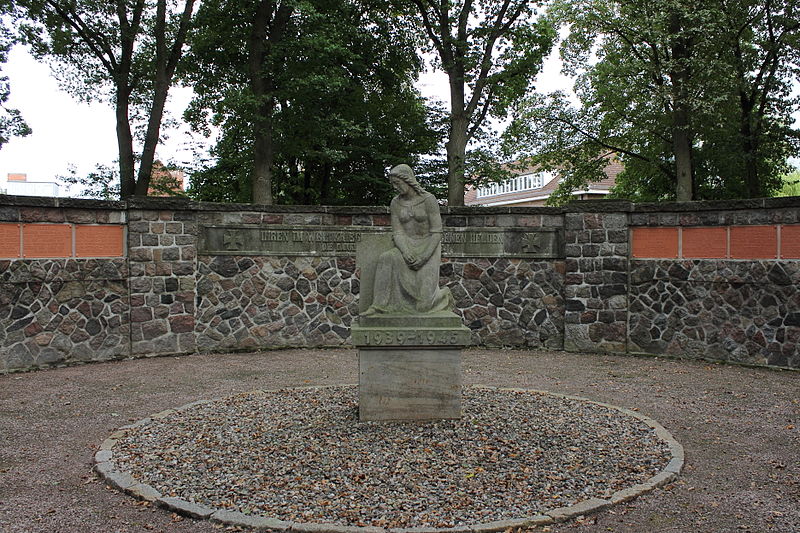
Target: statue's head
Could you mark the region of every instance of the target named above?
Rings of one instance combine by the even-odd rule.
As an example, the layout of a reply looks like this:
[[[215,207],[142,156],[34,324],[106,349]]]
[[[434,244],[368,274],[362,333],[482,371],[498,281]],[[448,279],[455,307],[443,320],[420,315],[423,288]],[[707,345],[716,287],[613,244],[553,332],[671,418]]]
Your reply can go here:
[[[394,178],[402,180],[419,194],[423,194],[424,190],[417,181],[413,172],[410,166],[406,164],[399,164],[391,169],[389,172],[389,176],[390,180]]]

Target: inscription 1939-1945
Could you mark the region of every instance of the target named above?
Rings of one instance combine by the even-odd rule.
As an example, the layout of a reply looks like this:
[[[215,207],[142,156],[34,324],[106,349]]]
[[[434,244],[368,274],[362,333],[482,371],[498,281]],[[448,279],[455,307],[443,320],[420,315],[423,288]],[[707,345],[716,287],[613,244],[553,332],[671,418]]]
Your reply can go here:
[[[465,328],[454,329],[450,328],[413,330],[409,329],[354,328],[352,332],[354,344],[362,347],[371,346],[461,346],[469,344],[470,338],[470,331]]]
[[[199,253],[206,255],[264,255],[287,256],[354,256],[357,244],[365,233],[388,232],[389,228],[375,227],[286,226],[282,225],[264,226],[221,226],[207,225],[202,228]],[[479,257],[556,258],[562,255],[561,234],[557,229],[499,228],[445,228],[442,238],[442,254],[446,257]]]

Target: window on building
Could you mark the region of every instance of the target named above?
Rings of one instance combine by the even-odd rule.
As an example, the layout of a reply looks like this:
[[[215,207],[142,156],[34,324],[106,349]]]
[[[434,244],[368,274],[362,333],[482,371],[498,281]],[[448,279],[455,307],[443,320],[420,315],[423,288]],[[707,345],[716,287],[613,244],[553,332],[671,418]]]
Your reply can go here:
[[[477,189],[477,197],[479,198],[517,192],[540,189],[553,179],[554,174],[547,172],[540,172],[538,173],[533,173],[516,176],[502,182],[488,184]]]

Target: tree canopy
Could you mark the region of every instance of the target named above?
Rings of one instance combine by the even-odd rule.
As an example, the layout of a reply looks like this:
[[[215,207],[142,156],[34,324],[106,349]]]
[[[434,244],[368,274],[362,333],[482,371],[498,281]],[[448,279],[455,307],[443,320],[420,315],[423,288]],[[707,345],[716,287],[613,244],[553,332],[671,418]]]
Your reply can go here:
[[[11,137],[18,136],[25,136],[30,134],[31,130],[20,114],[19,110],[5,106],[10,96],[11,90],[8,77],[0,74],[0,148],[9,141]],[[9,52],[14,42],[14,37],[10,29],[4,26],[0,28],[0,70],[7,61]],[[0,0],[0,17],[8,14],[10,6],[6,1]]]
[[[63,87],[82,100],[100,99],[112,103],[115,109],[121,196],[147,195],[168,92],[181,57],[193,10],[194,0],[185,0],[178,4],[164,0],[16,0],[14,12],[22,38],[31,48],[35,56],[51,63],[53,73]],[[137,154],[135,148],[137,126],[142,150]]]
[[[603,169],[611,156],[625,164],[612,194],[636,200],[678,200],[767,196],[779,188],[790,158],[800,154],[800,136],[792,117],[800,108],[800,98],[791,91],[800,77],[800,0],[656,0],[644,3],[621,0],[553,0],[546,13],[532,0],[392,0],[220,0],[195,4],[195,0],[0,0],[0,13],[11,13],[18,30],[0,29],[0,66],[14,37],[28,43],[36,56],[50,62],[62,85],[82,100],[103,99],[115,107],[122,197],[148,194],[168,93],[176,78],[193,87],[196,96],[184,117],[195,130],[217,138],[209,159],[196,161],[191,173],[191,194],[205,200],[275,203],[385,204],[392,194],[384,170],[402,161],[413,164],[427,187],[444,192],[444,174],[449,205],[463,205],[465,183],[507,175],[501,162],[513,159],[562,175],[561,185],[551,201],[566,202],[571,192],[604,177]],[[565,32],[560,49],[565,71],[576,79],[575,97],[566,93],[536,94],[532,84],[557,36],[556,27]],[[450,109],[424,100],[414,86],[427,51],[449,79]],[[29,130],[16,110],[5,108],[9,92],[7,80],[0,77],[0,144]],[[509,116],[514,117],[502,137],[502,151],[497,151],[498,132]]]
[[[430,48],[437,55],[437,65],[448,75],[450,98],[449,127],[446,145],[448,169],[448,205],[455,206],[463,205],[464,200],[466,157],[467,146],[484,132],[487,117],[504,119],[509,108],[517,99],[529,93],[533,81],[552,45],[556,35],[555,29],[546,18],[536,18],[538,2],[527,0],[461,0],[450,2],[435,2],[431,0],[409,0],[415,7]],[[487,153],[485,149],[477,152],[483,156]]]
[[[407,18],[378,1],[366,0],[329,1],[325,0],[267,2],[238,0],[201,4],[184,78],[194,86],[197,96],[187,116],[198,131],[216,125],[221,133],[213,152],[214,160],[192,176],[192,193],[205,199],[285,203],[369,204],[386,202],[391,190],[384,177],[386,167],[401,162],[414,161],[435,148],[439,136],[413,83],[421,66]],[[261,34],[261,48],[250,42],[254,32]]]
[[[798,153],[798,131],[792,127],[791,114],[798,109],[798,100],[790,95],[791,85],[798,75],[798,19],[796,0],[719,2],[667,0],[643,3],[614,0],[557,1],[550,16],[570,30],[560,48],[566,71],[576,76],[577,105],[564,93],[534,96],[518,106],[506,143],[544,170],[557,170],[565,177],[553,201],[564,202],[570,192],[602,178],[606,157],[619,157],[625,165],[614,192],[617,196],[646,201],[749,197],[767,195],[780,186],[780,178],[787,170],[787,157]]]

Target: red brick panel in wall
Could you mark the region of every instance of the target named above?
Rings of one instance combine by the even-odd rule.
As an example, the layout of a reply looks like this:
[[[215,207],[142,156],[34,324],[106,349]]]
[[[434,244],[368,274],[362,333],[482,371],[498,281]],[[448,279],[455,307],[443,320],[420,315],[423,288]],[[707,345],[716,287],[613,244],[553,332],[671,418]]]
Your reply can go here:
[[[671,227],[660,227],[656,228],[646,227],[637,227],[632,230],[632,254],[634,258],[678,258],[678,229]]]
[[[20,228],[20,224],[6,223],[0,223],[0,258],[19,258],[21,253]]]
[[[23,224],[23,258],[49,258],[70,257],[72,254],[72,226],[64,224]]]
[[[684,228],[682,231],[682,258],[725,258],[727,253],[727,227],[698,227],[696,228]]]
[[[784,225],[781,229],[781,258],[800,259],[800,225]]]
[[[734,226],[730,228],[730,257],[734,259],[772,259],[777,258],[777,226]]]
[[[124,252],[123,243],[124,237],[123,226],[119,225],[77,225],[75,234],[76,244],[75,249],[76,253],[76,257],[122,257]]]

